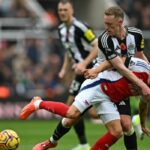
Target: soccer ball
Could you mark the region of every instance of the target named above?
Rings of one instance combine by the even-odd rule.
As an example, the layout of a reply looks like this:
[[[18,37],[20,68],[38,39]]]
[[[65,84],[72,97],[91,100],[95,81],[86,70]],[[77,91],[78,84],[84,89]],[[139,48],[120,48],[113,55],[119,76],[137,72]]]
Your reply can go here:
[[[7,130],[2,130],[4,131],[0,132],[0,150],[16,150],[18,147],[20,143],[20,139],[17,133],[14,131],[10,129],[5,129]]]

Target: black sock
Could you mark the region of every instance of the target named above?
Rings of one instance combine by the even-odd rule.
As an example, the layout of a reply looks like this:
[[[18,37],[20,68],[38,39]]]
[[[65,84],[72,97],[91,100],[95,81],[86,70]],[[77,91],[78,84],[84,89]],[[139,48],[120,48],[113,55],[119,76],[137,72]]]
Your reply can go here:
[[[86,144],[87,142],[86,136],[85,133],[85,127],[83,118],[81,117],[79,121],[74,125],[74,128],[79,140],[80,144]]]
[[[129,136],[125,135],[124,136],[124,143],[126,147],[127,150],[137,150],[137,140],[135,132],[133,134]]]
[[[62,125],[62,120],[61,120],[54,131],[53,135],[52,136],[55,141],[57,141],[68,132],[70,132],[68,131],[72,128],[67,128]]]

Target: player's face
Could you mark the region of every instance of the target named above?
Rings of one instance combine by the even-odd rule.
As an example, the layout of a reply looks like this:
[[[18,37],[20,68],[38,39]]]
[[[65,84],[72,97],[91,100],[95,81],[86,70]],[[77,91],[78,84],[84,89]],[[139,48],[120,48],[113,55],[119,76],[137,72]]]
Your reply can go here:
[[[121,28],[121,24],[120,19],[116,18],[112,15],[107,16],[109,15],[105,15],[104,18],[104,22],[105,28],[109,35],[112,36],[116,36],[120,33],[117,32],[121,31],[119,29]]]
[[[58,14],[61,21],[65,23],[68,23],[72,20],[73,16],[73,9],[71,4],[70,3],[62,4],[64,3],[59,3],[58,6]]]

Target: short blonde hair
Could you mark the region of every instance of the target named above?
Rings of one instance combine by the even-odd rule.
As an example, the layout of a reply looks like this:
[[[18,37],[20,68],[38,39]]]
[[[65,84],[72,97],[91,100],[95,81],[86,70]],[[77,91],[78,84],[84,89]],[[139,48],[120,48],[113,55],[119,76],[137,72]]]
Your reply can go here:
[[[124,19],[124,12],[123,11],[120,7],[114,6],[110,7],[109,8],[105,10],[104,14],[108,16],[112,15],[116,18],[120,18]]]

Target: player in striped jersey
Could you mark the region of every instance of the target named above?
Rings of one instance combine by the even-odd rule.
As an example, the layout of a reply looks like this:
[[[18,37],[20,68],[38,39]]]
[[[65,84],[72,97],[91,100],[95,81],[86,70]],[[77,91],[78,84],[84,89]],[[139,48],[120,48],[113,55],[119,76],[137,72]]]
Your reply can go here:
[[[141,95],[141,89],[136,88],[134,92],[135,84],[131,89],[131,82],[126,78],[116,71],[112,70],[107,70],[98,74],[98,76],[94,79],[88,79],[84,81],[78,94],[75,98],[75,100],[71,106],[69,107],[63,103],[50,101],[44,101],[39,97],[35,97],[28,105],[24,107],[20,115],[20,119],[25,119],[32,113],[39,109],[44,109],[60,115],[64,117],[63,121],[70,127],[73,123],[73,119],[75,121],[81,117],[81,114],[85,112],[90,106],[95,106],[97,113],[103,121],[108,131],[104,136],[97,140],[96,144],[90,150],[107,150],[121,137],[123,133],[120,120],[120,116],[116,106],[114,103],[123,101],[122,100],[134,95]],[[140,79],[144,86],[148,85],[150,88],[150,66],[143,60],[136,58],[129,58],[127,65],[128,65],[129,69],[133,71],[136,76]],[[150,94],[144,96],[145,101],[141,101],[141,110],[140,112],[142,128],[145,134],[150,135],[150,130],[146,126],[146,117],[148,110],[148,103],[150,103]]]
[[[99,47],[103,52],[103,54],[107,60],[112,63],[114,67],[116,67],[119,72],[120,70],[123,75],[127,73],[121,71],[124,69],[118,68],[118,64],[121,62],[116,59],[117,57],[115,56],[126,57],[133,56],[138,57],[147,61],[148,63],[148,61],[143,52],[144,48],[144,39],[141,30],[133,27],[125,27],[123,24],[124,15],[122,10],[120,8],[116,7],[110,7],[105,11],[104,18],[104,22],[106,30],[101,34],[98,41]],[[136,136],[134,130],[132,126],[131,115],[129,100],[117,104],[121,117],[122,126],[124,130],[125,135],[124,136],[124,142],[127,150],[129,149],[136,150],[137,148]],[[87,71],[85,74],[87,78],[93,78],[97,75],[98,69],[97,67],[96,69],[92,69]]]
[[[78,20],[73,16],[74,12],[73,7],[71,0],[61,0],[58,4],[58,13],[61,23],[58,28],[59,38],[65,50],[65,53],[64,62],[61,69],[59,73],[59,77],[62,79],[66,77],[67,75],[70,79],[71,78],[68,74],[68,69],[70,66],[70,64],[74,64],[72,66],[72,71],[75,75],[75,76],[70,86],[69,92],[69,96],[66,103],[70,106],[74,100],[74,98],[77,94],[83,81],[85,80],[83,73],[84,68],[89,68],[93,67],[92,62],[95,57],[96,59],[97,53],[97,38],[92,28],[90,27],[86,24]],[[85,128],[83,118],[81,118],[78,123],[74,125],[74,128],[78,138],[80,144],[78,145],[74,148],[71,150],[89,150],[90,148],[89,144],[88,144],[85,132]],[[62,121],[60,121],[60,122],[56,128],[51,138],[54,142],[60,139],[63,135],[67,133],[70,129],[63,126]],[[34,147],[43,147],[38,144]]]

